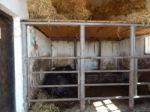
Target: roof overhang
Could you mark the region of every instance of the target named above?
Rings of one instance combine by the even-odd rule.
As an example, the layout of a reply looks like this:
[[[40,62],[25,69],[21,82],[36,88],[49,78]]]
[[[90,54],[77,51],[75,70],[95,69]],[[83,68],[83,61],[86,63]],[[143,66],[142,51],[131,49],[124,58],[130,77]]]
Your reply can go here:
[[[93,40],[121,40],[127,38],[129,38],[130,34],[130,28],[131,26],[135,26],[136,28],[136,36],[142,36],[140,35],[150,34],[150,24],[134,23],[130,23],[123,21],[47,21],[23,20],[22,23],[27,25],[32,26],[36,28],[46,35],[49,38],[56,40],[74,40],[79,39],[80,33],[80,26],[83,25],[86,27],[86,39]]]

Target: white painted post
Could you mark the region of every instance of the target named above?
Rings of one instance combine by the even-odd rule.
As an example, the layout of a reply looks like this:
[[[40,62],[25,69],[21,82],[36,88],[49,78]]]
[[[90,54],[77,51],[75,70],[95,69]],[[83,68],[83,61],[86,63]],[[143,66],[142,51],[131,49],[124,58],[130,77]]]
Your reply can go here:
[[[16,17],[14,19],[13,17],[14,25],[14,29],[13,27],[14,31],[14,58],[15,66],[14,64],[15,68],[15,100],[16,112],[24,112],[24,103],[23,88],[23,70],[22,63],[23,65],[22,60],[23,56],[22,55],[22,42],[21,29],[20,18]]]

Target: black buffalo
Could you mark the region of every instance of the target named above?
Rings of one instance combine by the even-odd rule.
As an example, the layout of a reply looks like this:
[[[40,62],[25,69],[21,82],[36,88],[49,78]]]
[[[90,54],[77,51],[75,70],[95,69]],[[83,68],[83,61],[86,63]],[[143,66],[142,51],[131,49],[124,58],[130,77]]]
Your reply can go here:
[[[73,84],[77,84],[77,74],[69,73],[49,73],[45,74],[45,79],[44,77],[43,85],[64,85]],[[77,88],[69,87],[70,88],[66,87],[54,87],[52,88],[48,87],[50,88],[45,88],[45,89],[48,93],[48,94],[58,97],[74,97],[77,95],[76,91],[77,93]],[[72,71],[75,69],[72,69],[72,67],[68,65],[66,66],[64,66],[56,67],[52,70],[54,71]]]

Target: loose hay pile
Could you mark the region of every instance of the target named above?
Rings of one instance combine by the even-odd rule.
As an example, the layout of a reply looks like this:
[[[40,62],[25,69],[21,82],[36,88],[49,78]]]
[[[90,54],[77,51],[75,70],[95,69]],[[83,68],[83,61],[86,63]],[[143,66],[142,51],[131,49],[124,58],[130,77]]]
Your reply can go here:
[[[89,18],[90,14],[90,13],[86,8],[86,4],[85,0],[28,0],[29,15],[31,19],[46,20],[67,20],[65,19],[74,20],[85,20]]]
[[[86,9],[86,0],[52,0],[52,3],[53,5],[56,9],[59,14],[64,15],[67,19],[72,20],[87,20],[90,16],[90,11]]]
[[[142,11],[132,13],[128,15],[114,16],[110,17],[109,20],[114,21],[127,21],[133,23],[150,23],[150,12],[149,12],[146,10],[140,10]]]
[[[88,1],[87,4],[88,4],[87,7],[90,11],[91,9],[92,14],[92,18],[95,20],[100,20],[98,19],[105,20],[110,20],[109,18],[112,16],[127,15],[132,13],[141,11],[142,9],[146,9],[146,0],[114,0],[116,1],[112,0],[86,0]]]
[[[59,106],[58,108],[55,104],[51,103],[44,103],[38,102],[36,103],[35,103],[32,105],[31,106],[30,112],[60,112]],[[45,91],[39,90],[39,92],[38,92],[36,97],[38,98],[36,99],[48,99],[53,96],[49,96]]]
[[[29,15],[31,19],[46,20],[65,20],[66,18],[62,15],[58,14],[56,10],[52,4],[51,0],[28,0]]]
[[[31,111],[29,112],[60,112],[59,108],[53,104],[47,104],[39,103],[35,103],[32,107]]]
[[[94,20],[113,21],[122,21],[144,23],[148,23],[150,22],[149,17],[150,19],[150,11],[149,0],[103,0],[28,0],[28,7],[29,11],[30,19],[43,20],[50,20],[48,21],[55,20]]]

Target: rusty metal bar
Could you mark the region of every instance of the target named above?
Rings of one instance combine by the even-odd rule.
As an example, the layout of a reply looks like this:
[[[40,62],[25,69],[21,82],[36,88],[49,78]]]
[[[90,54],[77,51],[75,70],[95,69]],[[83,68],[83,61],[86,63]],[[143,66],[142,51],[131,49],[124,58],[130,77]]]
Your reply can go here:
[[[118,96],[104,97],[86,97],[85,100],[100,100],[109,99],[114,100],[112,99],[116,100],[114,99],[121,99],[119,100],[123,99],[121,100],[126,99],[130,99],[134,98],[132,99],[145,98],[150,98],[150,95],[142,95],[138,96],[131,97],[127,96]],[[75,98],[59,98],[61,99],[57,98],[53,98],[55,99],[29,99],[30,102],[52,102],[67,101],[78,101],[81,99]]]
[[[79,71],[78,71],[78,86],[79,84],[78,89],[78,97],[80,100],[81,92],[81,83],[80,79],[81,75],[80,71]],[[80,69],[80,60],[78,60],[78,65],[77,63],[78,67],[77,65],[78,69],[79,70],[81,70]]]
[[[36,71],[34,72],[29,72],[32,74],[44,74],[42,75],[47,74],[49,73],[50,74],[58,74],[56,73],[62,74],[66,73],[67,74],[74,73],[78,73],[78,71]]]
[[[146,55],[142,56],[137,56],[134,58],[143,59],[150,58],[150,56],[144,56]]]
[[[80,87],[81,91],[80,89],[81,94],[79,95],[81,95],[80,100],[80,111],[83,112],[85,111],[85,85],[84,87],[85,81],[85,77],[84,62],[84,53],[85,47],[84,49],[85,45],[85,27],[86,26],[82,25],[80,27],[80,56],[82,59],[80,61],[80,79],[81,89]]]
[[[136,71],[141,72],[150,72],[150,69],[139,69]]]
[[[88,87],[93,86],[129,86],[129,83],[100,83],[96,84],[85,84],[85,86],[90,86]],[[76,84],[71,84],[73,85],[69,84],[67,85],[35,85],[30,87],[39,88],[47,88],[60,87],[77,87],[80,85]],[[141,85],[150,85],[150,82],[139,82],[136,84],[140,86]]]
[[[150,85],[150,82],[138,82],[137,85]]]
[[[137,43],[136,34],[136,27],[133,27],[133,45],[134,53],[133,51],[134,55],[133,57],[134,57],[134,91],[135,91],[134,95],[137,96],[138,94],[137,86],[138,78],[138,58],[135,58],[137,55],[137,51],[136,53],[137,48],[136,41]]]
[[[149,27],[150,25],[148,24],[134,24],[130,23],[118,22],[106,22],[108,21],[101,22],[103,21],[99,22],[95,21],[94,22],[88,21],[90,22],[84,22],[70,21],[52,21],[48,22],[50,21],[44,22],[40,21],[36,22],[38,21],[22,21],[23,24],[34,26],[34,25],[39,26],[43,25],[46,26],[51,26],[49,25],[54,26],[78,26],[82,25],[87,26],[96,26],[94,27],[99,26],[120,26],[129,27],[134,25],[134,26]]]
[[[83,57],[76,56],[74,57],[56,57],[58,56],[50,57],[45,57],[47,56],[43,57],[42,56],[40,57],[29,57],[31,61],[32,60],[42,59],[46,60],[51,59],[80,59]],[[129,59],[133,57],[127,56],[124,57],[120,56],[116,56],[110,57],[112,56],[108,56],[102,57],[104,56],[100,57],[92,57],[88,56],[87,58],[86,56],[84,57],[82,58],[86,59],[104,59],[108,58],[113,59]]]
[[[74,73],[78,73],[78,71],[36,71],[32,72],[29,73],[33,74],[47,74],[45,73],[54,74],[61,73],[59,74],[63,73],[61,74],[67,73],[65,74]],[[101,73],[106,72],[129,72],[132,70],[88,70],[90,71],[85,71],[85,73],[96,73],[103,72]]]
[[[67,84],[69,85],[35,85],[30,87],[39,88],[49,88],[62,87],[78,87],[77,83],[76,85],[74,84],[75,85],[71,85]]]
[[[129,83],[130,83],[129,90],[129,97],[130,95],[129,103],[129,107],[131,112],[134,110],[134,103],[135,89],[135,82],[134,84],[135,80],[135,74],[134,76],[135,70],[134,72],[135,66],[135,62],[134,58],[131,58],[130,61],[130,68]],[[130,29],[130,56],[133,57],[135,56],[135,26],[131,26]]]
[[[112,100],[115,99],[130,99],[130,97],[128,96],[114,96],[110,97],[86,97],[85,100],[99,100],[112,99]]]
[[[101,73],[107,72],[105,73],[110,72],[130,72],[132,70],[90,70],[88,71],[84,71],[87,73],[96,73],[103,72]]]
[[[77,87],[80,85],[76,84],[69,84],[65,85],[34,85],[30,87],[39,88],[48,88],[61,87]],[[97,84],[85,84],[85,86],[127,86],[130,84],[128,83],[101,83]],[[150,83],[149,82],[149,84],[150,84]]]
[[[137,95],[139,96],[135,96],[134,99],[145,98],[150,98],[150,95]]]
[[[65,60],[70,59],[79,59],[81,57],[56,57],[58,56],[52,57],[45,57],[47,56],[43,57],[42,56],[40,57],[28,57],[32,60],[37,60],[41,59],[46,60],[59,59],[67,59]]]
[[[90,86],[88,87],[93,86],[129,86],[129,83],[100,83],[96,84],[85,84],[85,86]]]
[[[58,99],[60,98],[56,98],[54,99],[29,99],[29,102],[33,103],[38,102],[57,102],[70,101],[79,101],[79,99],[77,98],[62,98]]]
[[[111,59],[129,59],[133,57],[127,56],[103,56],[93,57],[87,56],[89,57],[84,57],[84,59],[108,59],[106,58]]]
[[[128,57],[122,57],[118,56],[114,57],[107,56],[105,57],[84,57],[84,59],[104,59],[108,58],[111,59],[125,59],[136,58],[141,59],[142,58],[143,59],[150,58],[150,56],[136,57],[126,56]],[[37,60],[41,59],[46,60],[59,59],[67,59],[65,60],[70,59],[70,60],[73,59],[75,60],[76,59],[80,59],[82,58],[78,56],[74,57],[48,57],[44,56],[46,57],[29,57],[30,60]]]

